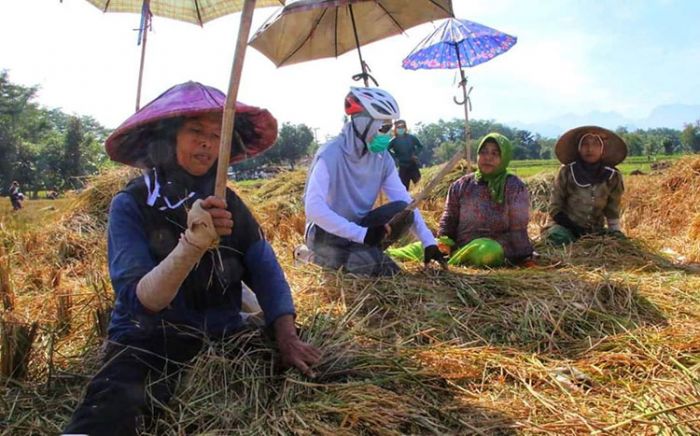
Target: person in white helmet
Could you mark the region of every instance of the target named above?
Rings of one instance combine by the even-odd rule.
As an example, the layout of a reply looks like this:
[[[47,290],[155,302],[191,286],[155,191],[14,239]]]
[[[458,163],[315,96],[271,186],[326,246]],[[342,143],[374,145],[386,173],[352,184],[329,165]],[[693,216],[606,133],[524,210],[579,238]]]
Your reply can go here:
[[[309,260],[324,267],[344,270],[351,273],[374,276],[393,275],[401,270],[383,251],[408,230],[421,241],[425,249],[424,263],[435,261],[444,264],[445,258],[438,248],[434,236],[417,210],[402,220],[389,226],[389,221],[406,207],[411,199],[399,177],[388,149],[392,121],[400,117],[398,104],[390,94],[378,88],[353,88],[345,99],[345,112],[350,118],[338,136],[320,148],[316,154],[310,168],[304,195],[306,219],[305,239],[308,249],[304,249]],[[390,203],[372,209],[381,191],[386,195]]]

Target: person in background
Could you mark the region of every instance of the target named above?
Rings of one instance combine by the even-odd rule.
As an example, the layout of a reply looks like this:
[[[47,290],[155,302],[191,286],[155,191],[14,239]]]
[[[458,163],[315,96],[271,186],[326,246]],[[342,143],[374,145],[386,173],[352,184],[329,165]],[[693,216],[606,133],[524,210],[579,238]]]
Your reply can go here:
[[[9,195],[13,211],[16,211],[22,209],[22,202],[24,197],[20,190],[20,186],[18,181],[13,181],[9,189]]]
[[[620,225],[620,204],[624,189],[622,174],[616,168],[627,156],[627,146],[621,137],[609,130],[596,126],[583,126],[567,131],[555,144],[555,153],[562,165],[555,180],[553,189],[550,199],[548,223],[543,232],[544,239],[552,244],[561,245],[571,243],[585,235],[605,233],[624,238]]]
[[[172,395],[185,364],[194,358],[208,341],[218,341],[249,327],[241,312],[242,292],[246,284],[254,292],[263,311],[265,325],[275,338],[282,364],[296,368],[308,376],[313,376],[312,367],[320,360],[320,351],[298,338],[294,322],[295,310],[290,289],[274,253],[249,209],[232,190],[227,189],[225,201],[213,196],[225,95],[217,89],[193,82],[187,82],[171,88],[126,120],[106,141],[107,152],[112,160],[146,170],[144,175],[134,179],[113,198],[109,212],[108,235],[108,256],[110,277],[116,296],[109,327],[103,366],[90,382],[84,399],[75,412],[64,433],[100,435],[130,435],[138,433],[140,416],[153,421]],[[272,146],[277,136],[277,122],[267,110],[236,103],[236,137],[231,152],[231,162],[257,155]]]
[[[408,133],[405,120],[397,120],[394,124],[394,137],[391,141],[388,149],[392,156],[398,164],[399,170],[399,178],[408,191],[411,183],[417,184],[421,179],[420,164],[418,157],[423,149],[423,147],[418,138],[413,135]]]
[[[418,210],[403,214],[390,225],[390,221],[407,207],[411,198],[398,176],[393,160],[388,151],[392,121],[399,117],[399,105],[388,92],[377,88],[352,88],[345,99],[345,114],[351,118],[343,128],[341,134],[320,148],[310,166],[304,197],[306,220],[306,245],[298,248],[295,255],[330,269],[342,269],[351,273],[374,276],[396,275],[401,269],[382,251],[410,230],[425,248],[424,263],[432,262],[444,263],[444,256],[439,250],[432,232],[428,229]],[[373,208],[381,191],[385,194],[390,203]]]

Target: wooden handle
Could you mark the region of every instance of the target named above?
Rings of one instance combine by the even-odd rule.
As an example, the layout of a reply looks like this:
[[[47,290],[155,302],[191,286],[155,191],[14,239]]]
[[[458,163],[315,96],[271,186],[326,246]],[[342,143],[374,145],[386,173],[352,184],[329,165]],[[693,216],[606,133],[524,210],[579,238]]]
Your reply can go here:
[[[235,114],[235,109],[245,55],[251,28],[253,12],[255,7],[256,0],[245,0],[241,15],[238,37],[229,83],[229,87],[224,108],[217,170],[214,195],[219,198],[225,201],[226,195],[227,173],[230,157],[230,151],[234,128]]]
[[[428,183],[418,195],[416,195],[412,202],[407,207],[407,209],[413,209],[417,207],[419,203],[425,199],[432,191],[442,179],[447,174],[452,171],[459,161],[463,158],[468,147],[460,147],[457,152],[440,170]]]

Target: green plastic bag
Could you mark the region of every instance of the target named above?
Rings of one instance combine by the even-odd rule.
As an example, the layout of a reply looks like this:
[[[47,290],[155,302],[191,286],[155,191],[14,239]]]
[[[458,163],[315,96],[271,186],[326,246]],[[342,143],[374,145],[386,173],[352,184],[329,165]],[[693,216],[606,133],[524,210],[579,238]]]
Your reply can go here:
[[[480,267],[483,266],[494,267],[504,265],[505,259],[503,247],[497,242],[488,238],[478,238],[461,248],[451,256],[448,262],[449,265],[471,265]]]
[[[384,252],[395,260],[403,262],[410,261],[422,262],[424,258],[424,250],[421,242],[415,242],[399,248],[389,248]],[[437,238],[438,246],[443,245],[447,247],[451,247],[455,244],[448,236],[442,236]]]

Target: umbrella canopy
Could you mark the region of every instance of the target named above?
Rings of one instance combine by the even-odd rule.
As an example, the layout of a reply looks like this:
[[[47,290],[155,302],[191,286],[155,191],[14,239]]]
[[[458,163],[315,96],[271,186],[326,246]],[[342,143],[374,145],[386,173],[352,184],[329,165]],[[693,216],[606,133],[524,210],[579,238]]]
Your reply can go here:
[[[409,28],[429,21],[453,16],[452,1],[446,0],[289,0],[285,7],[272,16],[267,21],[252,37],[250,45],[257,49],[278,66],[282,66],[311,60],[338,56],[357,47],[364,76],[367,68],[361,58],[360,46],[394,35],[400,34]]]
[[[450,69],[468,67],[472,67],[488,61],[510,49],[517,42],[517,38],[480,24],[466,20],[461,20],[452,18],[447,20],[425,39],[404,59],[402,64],[403,68],[411,70],[424,69]]]
[[[86,0],[104,12],[128,12],[141,14],[141,23],[139,27],[139,43],[142,47],[138,81],[137,85],[136,110],[139,110],[148,31],[150,30],[152,15],[164,17],[195,24],[202,26],[204,23],[231,13],[241,12],[246,0]],[[275,6],[283,6],[283,0],[258,0],[256,7]]]
[[[471,104],[469,96],[471,89],[467,90],[467,79],[464,73],[463,66],[474,66],[485,62],[508,50],[517,42],[517,38],[480,24],[469,21],[450,18],[424,39],[403,61],[403,68],[412,70],[421,69],[443,69],[460,68],[461,80],[459,85],[462,89],[463,95],[463,101],[454,100],[457,104],[464,105],[465,117],[465,133],[466,143],[440,170],[426,185],[408,206],[407,210],[415,208],[437,185],[444,176],[450,172],[465,155],[469,165],[471,160],[469,114]]]
[[[245,0],[130,0],[86,0],[104,12],[124,12],[141,13],[144,3],[149,3],[150,11],[154,15],[201,25],[207,22],[232,13],[241,12]],[[257,0],[256,7],[280,6],[284,4],[283,0]]]
[[[234,136],[234,119],[236,111],[236,103],[245,56],[246,47],[250,32],[253,12],[255,7],[273,6],[283,4],[283,0],[125,0],[86,0],[106,12],[110,11],[119,12],[142,12],[142,23],[141,30],[144,34],[144,41],[142,53],[136,106],[138,112],[139,106],[141,82],[145,49],[145,30],[148,26],[148,18],[152,14],[161,15],[166,17],[200,24],[228,13],[241,12],[240,24],[234,58],[230,74],[228,91],[223,107],[223,114],[221,138],[214,195],[224,200],[227,178],[227,168],[231,159],[231,143]]]
[[[465,149],[467,160],[471,162],[471,151],[469,144],[471,137],[471,132],[469,126],[469,111],[471,107],[470,94],[471,88],[467,92],[467,80],[463,68],[475,66],[484,63],[509,50],[517,41],[516,37],[500,32],[492,28],[470,21],[451,18],[443,23],[431,34],[426,37],[402,62],[403,68],[412,70],[423,69],[448,69],[459,68],[461,77],[459,85],[462,89],[463,95],[463,101],[455,100],[455,104],[464,105],[465,117],[465,131],[466,145]],[[459,154],[452,160],[459,161]]]

